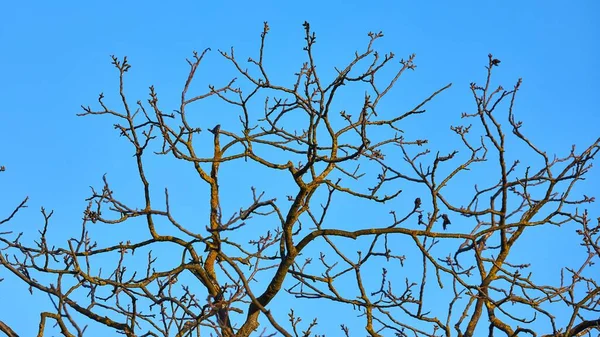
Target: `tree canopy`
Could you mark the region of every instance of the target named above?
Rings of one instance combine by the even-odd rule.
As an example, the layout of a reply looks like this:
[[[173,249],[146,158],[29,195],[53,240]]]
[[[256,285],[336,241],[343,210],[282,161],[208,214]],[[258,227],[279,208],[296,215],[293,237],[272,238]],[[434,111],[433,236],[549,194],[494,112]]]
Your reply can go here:
[[[303,26],[305,60],[287,83],[269,71],[268,25],[265,21],[255,55],[241,57],[232,50],[216,50],[237,72],[236,78],[214,78],[206,89],[195,85],[210,49],[192,53],[178,107],[163,107],[153,86],[145,102],[128,96],[126,75],[132,66],[127,58],[111,57],[120,85],[110,93],[120,104],[100,93],[97,104],[82,106],[81,117],[109,119],[131,155],[137,171],[136,198],[122,197],[122,187],[112,184],[110,171],[89,193],[80,228],[67,241],[49,242],[47,234],[53,230],[52,211],[43,209],[37,240],[23,239],[19,216],[29,200],[16,201],[12,212],[0,216],[0,275],[12,275],[28,285],[30,291],[47,294],[53,310],[40,310],[39,337],[54,328],[65,336],[93,335],[100,326],[127,336],[317,336],[325,320],[339,328],[333,335],[406,336],[576,336],[599,331],[600,290],[596,265],[600,256],[600,218],[585,209],[595,198],[577,193],[600,149],[600,140],[557,156],[536,145],[517,116],[520,80],[499,86],[492,76],[502,69],[502,61],[490,54],[485,62],[483,81],[470,83],[473,104],[450,128],[453,135],[442,144],[430,143],[426,106],[451,87],[450,83],[410,102],[411,109],[403,110],[386,103],[404,74],[415,69],[415,54],[403,58],[376,50],[383,33],[369,33],[365,45],[334,71],[317,67],[316,36],[306,21]],[[528,262],[527,251],[544,244],[543,234],[558,228],[578,234],[579,242],[572,248],[575,258],[557,274],[548,275]],[[169,190],[153,180],[163,175],[190,175],[189,194],[183,196],[196,208],[185,216]],[[98,242],[88,233],[93,226],[110,232],[114,242]],[[19,334],[0,320],[0,330],[9,337]],[[339,213],[350,214],[356,222],[340,221]],[[276,181],[276,188],[263,186],[265,180]],[[128,226],[138,233],[132,237],[124,229]]]

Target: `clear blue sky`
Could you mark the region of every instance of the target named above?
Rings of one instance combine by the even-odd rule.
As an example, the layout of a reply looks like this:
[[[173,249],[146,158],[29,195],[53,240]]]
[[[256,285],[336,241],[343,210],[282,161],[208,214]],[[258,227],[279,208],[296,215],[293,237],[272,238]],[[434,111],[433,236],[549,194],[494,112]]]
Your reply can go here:
[[[509,89],[520,76],[524,80],[515,111],[532,139],[550,152],[566,154],[572,144],[587,145],[599,136],[600,114],[597,101],[600,90],[598,61],[600,34],[600,4],[596,1],[465,1],[411,2],[398,0],[374,2],[356,1],[255,1],[234,2],[206,1],[13,1],[0,4],[0,163],[8,168],[0,177],[0,217],[25,196],[30,196],[29,209],[5,230],[25,231],[33,236],[40,224],[39,207],[43,206],[56,212],[52,225],[58,237],[76,235],[90,186],[100,187],[102,174],[107,173],[116,190],[137,189],[129,149],[123,150],[124,140],[119,139],[109,118],[78,118],[79,105],[95,105],[98,93],[105,92],[110,102],[116,98],[117,75],[110,63],[109,55],[128,56],[133,67],[128,78],[128,93],[132,100],[145,100],[148,86],[155,84],[165,111],[174,109],[188,69],[185,60],[193,50],[214,49],[206,60],[202,77],[213,83],[225,83],[233,72],[215,50],[234,46],[241,59],[255,55],[263,21],[268,21],[271,27],[267,51],[269,67],[283,79],[295,72],[300,61],[302,42],[302,22],[309,21],[317,35],[318,64],[326,71],[347,62],[355,50],[364,48],[368,31],[384,31],[385,37],[376,47],[383,52],[392,51],[402,58],[416,52],[417,71],[404,78],[397,95],[404,109],[450,81],[454,86],[429,107],[429,114],[421,116],[423,124],[440,125],[459,124],[460,113],[474,108],[468,87],[471,81],[482,81],[488,52],[502,60],[495,79]],[[27,290],[8,277],[0,286],[0,302],[16,304],[0,306],[0,317],[24,336],[33,335],[39,318],[31,306],[44,298],[29,296]],[[179,166],[159,166],[155,173],[169,173],[164,184],[180,190],[182,199],[197,193],[183,175],[171,173]],[[533,251],[523,250],[524,257],[544,261],[552,246],[562,242],[561,236],[550,236]],[[579,191],[593,196],[600,184],[600,170],[594,170]],[[322,332],[337,336],[336,324],[324,324]],[[443,144],[451,132],[431,135],[433,141]],[[189,212],[196,206],[194,202],[180,206]],[[566,263],[570,257],[564,253],[556,258]],[[600,208],[594,204],[592,215],[599,216]],[[100,241],[105,232],[97,232]]]

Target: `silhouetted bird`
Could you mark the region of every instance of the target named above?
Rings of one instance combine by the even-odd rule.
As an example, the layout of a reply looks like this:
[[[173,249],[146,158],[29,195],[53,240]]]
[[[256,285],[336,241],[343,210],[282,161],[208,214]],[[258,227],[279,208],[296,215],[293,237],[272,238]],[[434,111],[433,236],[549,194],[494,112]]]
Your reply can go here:
[[[416,209],[418,209],[421,205],[421,200],[420,198],[416,198],[414,202],[415,208]]]
[[[441,216],[443,220],[443,229],[445,230],[447,229],[447,225],[450,225],[451,223],[451,221],[449,219],[447,214],[442,214]]]
[[[221,126],[222,125],[218,124],[211,130],[208,130],[212,133],[216,135],[218,133],[219,133]]]

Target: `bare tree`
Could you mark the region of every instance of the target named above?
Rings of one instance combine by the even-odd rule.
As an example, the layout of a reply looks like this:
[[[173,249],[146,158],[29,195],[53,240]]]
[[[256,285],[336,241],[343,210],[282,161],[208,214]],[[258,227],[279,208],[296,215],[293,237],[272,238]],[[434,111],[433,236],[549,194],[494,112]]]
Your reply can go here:
[[[17,214],[26,206],[27,198],[2,220],[1,272],[16,275],[34,291],[47,294],[55,310],[41,312],[38,337],[43,335],[52,321],[63,336],[83,336],[87,326],[103,325],[127,336],[275,336],[317,336],[319,322],[325,318],[302,317],[292,308],[308,301],[334,302],[351,310],[330,318],[342,328],[333,335],[364,335],[362,331],[351,330],[347,322],[359,320],[369,336],[468,336],[483,335],[582,336],[600,332],[600,282],[592,267],[600,256],[600,226],[583,207],[595,198],[575,195],[574,186],[586,176],[600,148],[600,138],[586,148],[553,158],[524,135],[513,110],[521,81],[508,90],[492,84],[492,74],[501,62],[489,54],[484,84],[470,84],[475,105],[472,111],[461,116],[469,125],[451,126],[457,141],[456,149],[445,154],[429,148],[428,139],[408,138],[401,125],[425,112],[424,106],[451,85],[444,86],[404,113],[379,107],[403,73],[415,69],[414,54],[396,63],[394,53],[380,54],[373,47],[383,34],[370,32],[367,44],[327,82],[319,74],[313,54],[316,36],[304,22],[306,58],[290,86],[282,85],[270,77],[264,53],[269,26],[265,22],[257,58],[248,58],[249,68],[231,50],[218,52],[234,66],[240,77],[220,86],[210,86],[206,92],[190,94],[191,85],[208,49],[188,60],[190,68],[176,113],[165,113],[152,86],[148,102],[133,104],[126,96],[125,75],[130,68],[127,58],[112,57],[119,74],[121,107],[112,109],[100,94],[99,108],[83,107],[82,116],[101,115],[111,118],[120,135],[131,144],[141,185],[142,204],[124,201],[104,176],[102,187],[91,191],[79,234],[58,247],[47,243],[52,213],[42,209],[43,223],[38,240],[30,244],[12,232]],[[156,154],[184,162],[205,186],[200,192],[209,196],[208,212],[195,219],[177,219],[166,188],[160,195],[150,187],[147,158]],[[540,243],[523,235],[535,228],[563,226],[578,233],[586,253],[550,281],[536,278],[533,265],[517,262],[525,258],[511,253],[518,242],[534,249]],[[285,174],[295,186],[282,201],[252,187],[251,196],[236,212],[225,212],[221,186],[237,183],[221,179],[220,168],[234,166],[244,181],[262,178],[243,175],[250,165],[261,167],[268,174]],[[374,203],[390,212],[354,229],[335,221],[337,202]],[[113,245],[98,245],[88,235],[89,226],[120,226],[141,221],[146,232]],[[237,125],[206,125],[190,111],[196,104],[211,99],[239,112]],[[341,110],[340,93],[346,85],[366,89],[361,105]],[[275,298],[292,298],[289,313],[272,310]],[[178,253],[179,259],[170,264],[157,262],[166,251]],[[0,321],[0,330],[10,337],[18,334]],[[392,271],[406,265],[413,269],[402,277]],[[507,149],[519,147],[527,152],[510,153]],[[346,203],[347,212],[357,211]]]

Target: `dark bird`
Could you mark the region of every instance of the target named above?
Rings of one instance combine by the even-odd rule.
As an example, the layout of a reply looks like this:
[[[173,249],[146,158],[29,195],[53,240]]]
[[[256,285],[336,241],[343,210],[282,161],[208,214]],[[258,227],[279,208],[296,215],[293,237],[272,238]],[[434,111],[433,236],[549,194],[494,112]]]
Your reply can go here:
[[[442,214],[441,216],[443,220],[443,229],[445,230],[447,229],[447,225],[450,225],[451,223],[447,214]]]
[[[421,205],[421,200],[420,198],[416,198],[414,202],[415,209],[418,209]]]
[[[222,125],[218,124],[211,130],[208,130],[212,133],[216,135],[218,133],[219,133],[221,126]]]
[[[502,62],[498,59],[492,59],[491,64],[492,62],[492,66],[500,66],[498,65]]]

